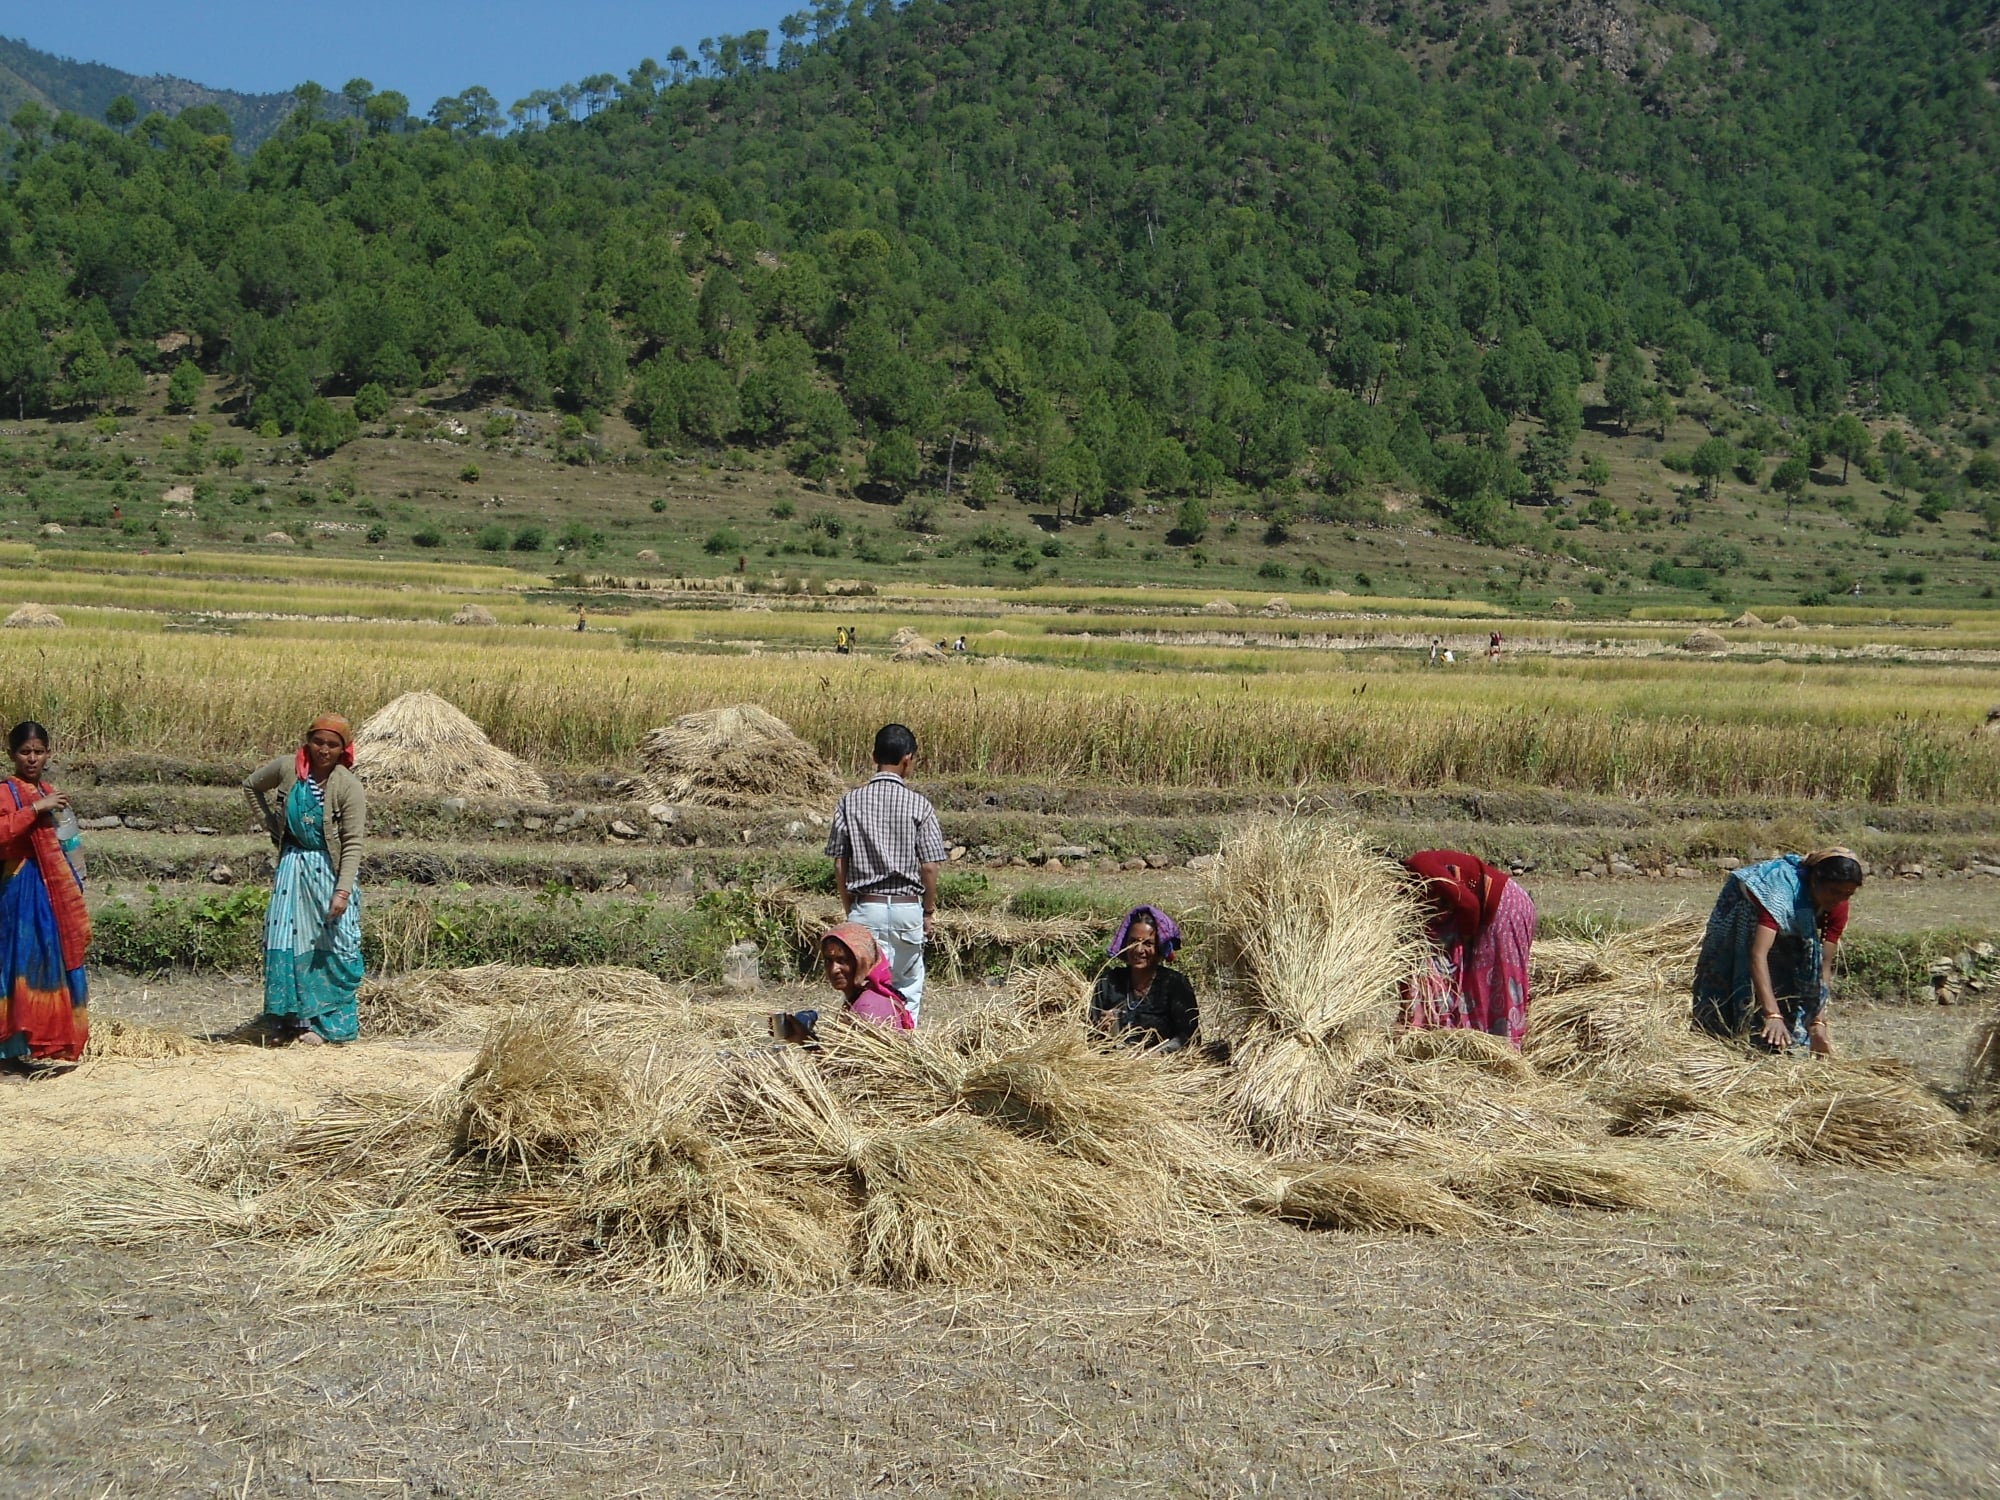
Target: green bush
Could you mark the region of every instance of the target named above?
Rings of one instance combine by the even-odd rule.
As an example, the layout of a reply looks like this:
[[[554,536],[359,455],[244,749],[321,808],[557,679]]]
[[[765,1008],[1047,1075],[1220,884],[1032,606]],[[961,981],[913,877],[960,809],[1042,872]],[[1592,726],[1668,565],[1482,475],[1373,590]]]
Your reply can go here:
[[[91,962],[139,974],[163,974],[176,971],[240,971],[253,968],[261,961],[263,924],[269,897],[268,889],[246,886],[220,893],[178,898],[160,897],[156,887],[148,886],[148,903],[136,908],[120,897],[99,909],[94,918]]]
[[[501,552],[508,548],[511,536],[506,528],[496,523],[482,528],[476,537],[476,544],[480,550],[491,552]]]
[[[545,533],[542,527],[531,525],[522,528],[515,534],[511,543],[511,551],[530,553],[540,551],[545,539]]]
[[[433,525],[427,524],[411,536],[412,543],[417,547],[431,549],[442,547],[445,541],[443,534]]]
[[[390,398],[383,386],[375,382],[370,382],[361,386],[356,392],[352,406],[353,413],[357,420],[363,422],[374,422],[385,416],[390,406]]]

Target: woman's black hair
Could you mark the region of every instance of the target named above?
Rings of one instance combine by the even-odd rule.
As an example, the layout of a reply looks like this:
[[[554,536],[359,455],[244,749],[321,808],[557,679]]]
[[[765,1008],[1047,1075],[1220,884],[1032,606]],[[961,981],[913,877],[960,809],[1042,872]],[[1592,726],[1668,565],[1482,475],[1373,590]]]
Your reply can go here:
[[[1816,883],[1846,883],[1858,885],[1864,883],[1864,874],[1858,860],[1846,855],[1830,855],[1808,866],[1810,880]]]
[[[10,753],[19,751],[32,740],[39,739],[45,747],[52,747],[53,741],[50,731],[38,721],[28,720],[16,724],[9,733],[8,740]]]

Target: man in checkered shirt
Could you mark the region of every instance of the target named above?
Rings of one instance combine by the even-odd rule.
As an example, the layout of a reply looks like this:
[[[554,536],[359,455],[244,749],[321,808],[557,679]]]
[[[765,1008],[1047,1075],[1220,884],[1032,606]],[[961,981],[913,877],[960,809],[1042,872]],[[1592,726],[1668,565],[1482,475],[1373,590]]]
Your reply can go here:
[[[835,860],[836,883],[845,913],[875,934],[892,966],[894,986],[902,993],[912,1017],[918,1017],[925,977],[924,946],[937,904],[938,867],[949,855],[931,802],[906,785],[918,746],[912,730],[898,723],[879,729],[873,748],[875,775],[865,786],[847,792],[838,804],[825,852]]]

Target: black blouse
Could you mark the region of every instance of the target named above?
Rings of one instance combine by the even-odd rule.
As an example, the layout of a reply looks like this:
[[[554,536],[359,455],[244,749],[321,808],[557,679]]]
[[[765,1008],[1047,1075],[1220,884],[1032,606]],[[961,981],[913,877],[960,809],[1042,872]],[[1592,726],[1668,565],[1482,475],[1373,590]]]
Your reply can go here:
[[[1157,969],[1147,994],[1134,1000],[1131,987],[1132,972],[1122,964],[1103,973],[1096,982],[1091,999],[1091,1019],[1095,1023],[1108,1013],[1114,1015],[1113,1028],[1123,1039],[1143,1045],[1168,1044],[1177,1050],[1193,1041],[1198,1025],[1198,1004],[1190,982],[1182,971],[1163,966]]]

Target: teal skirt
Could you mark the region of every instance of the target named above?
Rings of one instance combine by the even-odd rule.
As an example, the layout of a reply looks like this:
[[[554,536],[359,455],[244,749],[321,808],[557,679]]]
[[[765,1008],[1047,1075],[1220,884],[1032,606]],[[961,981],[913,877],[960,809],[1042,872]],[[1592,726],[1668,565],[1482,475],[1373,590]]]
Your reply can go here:
[[[358,1037],[358,991],[363,975],[361,947],[361,891],[354,890],[347,910],[338,922],[328,923],[327,916],[337,877],[326,852],[287,845],[280,859],[265,927],[265,1014],[293,1030],[308,1027],[328,1042],[347,1042]]]

